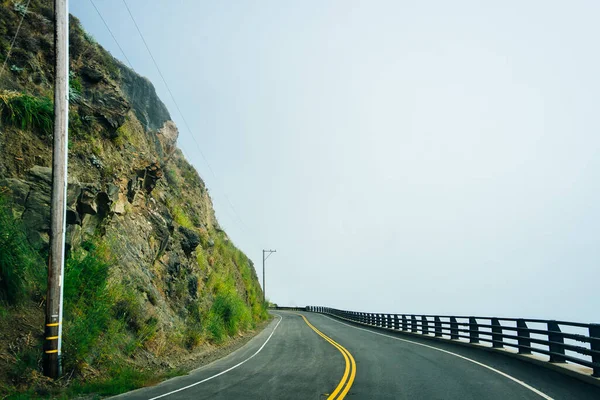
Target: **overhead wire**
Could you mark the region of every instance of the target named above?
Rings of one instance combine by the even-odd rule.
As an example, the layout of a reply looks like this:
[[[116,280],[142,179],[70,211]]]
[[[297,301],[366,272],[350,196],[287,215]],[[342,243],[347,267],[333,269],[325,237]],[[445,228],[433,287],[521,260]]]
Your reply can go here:
[[[8,50],[7,55],[3,63],[2,67],[0,71],[0,78],[1,78],[4,72],[6,65],[11,54],[12,50],[17,38],[23,22],[26,15],[27,14],[29,5],[31,0],[28,0],[22,13],[22,15],[15,34],[11,43]]]
[[[174,105],[183,122],[185,127],[196,146],[202,158],[215,181],[218,182],[218,179],[211,165],[194,135],[181,109],[156,60],[130,8],[125,0],[122,0],[133,23],[160,77],[165,86]],[[247,226],[237,211],[224,188],[222,186],[222,194],[234,215],[233,221],[238,220],[240,228],[246,233],[250,233]],[[131,63],[127,58],[124,51],[111,31],[96,5],[90,0],[117,44],[119,48],[124,55],[131,68]]]
[[[95,4],[93,0],[89,0],[107,29],[113,39],[121,52],[124,58],[128,64],[131,69],[133,69],[132,63],[131,63],[122,47],[121,46],[104,18]]]

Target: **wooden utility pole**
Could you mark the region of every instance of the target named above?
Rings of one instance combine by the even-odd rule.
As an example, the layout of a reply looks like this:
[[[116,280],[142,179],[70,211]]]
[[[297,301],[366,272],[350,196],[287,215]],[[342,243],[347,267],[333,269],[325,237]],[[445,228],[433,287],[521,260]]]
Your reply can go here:
[[[45,375],[55,379],[61,376],[61,354],[62,316],[65,246],[66,214],[67,167],[68,147],[68,103],[69,86],[68,19],[68,0],[54,0],[55,18],[55,68],[54,113],[53,162],[52,177],[51,220],[51,228],[46,306],[44,355],[43,366]]]
[[[263,303],[267,302],[266,301],[266,289],[265,270],[265,262],[268,257],[273,253],[277,251],[275,250],[263,250]],[[268,254],[265,258],[265,254],[268,253]]]

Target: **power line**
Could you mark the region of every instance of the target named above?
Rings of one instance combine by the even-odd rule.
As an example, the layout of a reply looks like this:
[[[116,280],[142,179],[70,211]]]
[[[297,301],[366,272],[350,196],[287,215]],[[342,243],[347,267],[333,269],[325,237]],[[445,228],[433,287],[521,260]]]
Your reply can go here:
[[[151,58],[153,63],[157,70],[169,94],[171,99],[183,121],[186,128],[197,147],[200,154],[215,180],[215,181],[219,181],[212,167],[207,158],[204,154],[198,142],[192,132],[187,121],[178,104],[163,74],[159,67],[157,62],[150,49],[126,1],[127,0],[122,0],[128,12],[128,13],[134,24],[138,33],[143,41],[145,47]],[[242,226],[242,228],[245,232],[247,227],[237,212],[224,189],[223,191],[223,195],[230,207]]]
[[[1,78],[4,72],[7,62],[10,57],[14,44],[17,38],[22,24],[26,14],[27,14],[29,5],[31,0],[28,0],[25,6],[25,8],[22,12],[22,16],[17,28],[15,35],[11,43],[6,57],[3,63],[2,68],[0,71],[0,78]]]
[[[120,50],[128,64],[131,69],[133,69],[132,63],[130,61],[126,55],[123,49],[120,45],[115,36],[95,4],[93,0],[89,0],[94,8],[98,14],[105,26]]]

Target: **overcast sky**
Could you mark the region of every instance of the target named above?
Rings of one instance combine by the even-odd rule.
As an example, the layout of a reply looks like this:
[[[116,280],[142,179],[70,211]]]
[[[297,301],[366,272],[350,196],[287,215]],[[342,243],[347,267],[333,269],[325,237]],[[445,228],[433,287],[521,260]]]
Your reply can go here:
[[[373,1],[323,0],[267,1],[127,0],[129,5],[181,109],[215,174],[211,173],[172,102],[121,0],[94,0],[137,72],[151,79],[180,129],[179,145],[208,184],[219,220],[233,240],[254,262],[260,278],[262,248],[278,249],[267,262],[267,297],[282,305],[322,305],[362,311],[538,317],[600,322],[600,55],[598,51],[600,3],[596,1]],[[122,61],[123,57],[89,0],[70,1],[71,9],[96,40]]]

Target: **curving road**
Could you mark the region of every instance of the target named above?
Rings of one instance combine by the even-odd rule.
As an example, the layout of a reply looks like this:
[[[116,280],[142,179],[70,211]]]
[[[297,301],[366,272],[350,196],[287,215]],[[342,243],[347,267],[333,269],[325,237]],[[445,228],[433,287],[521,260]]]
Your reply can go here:
[[[276,317],[266,329],[238,350],[226,357],[181,377],[174,378],[154,387],[144,388],[115,397],[121,399],[166,399],[170,400],[195,399],[465,399],[600,399],[600,388],[593,386],[557,372],[538,367],[520,360],[450,343],[440,343],[422,339],[390,334],[340,321],[320,314],[298,312],[276,311]]]

